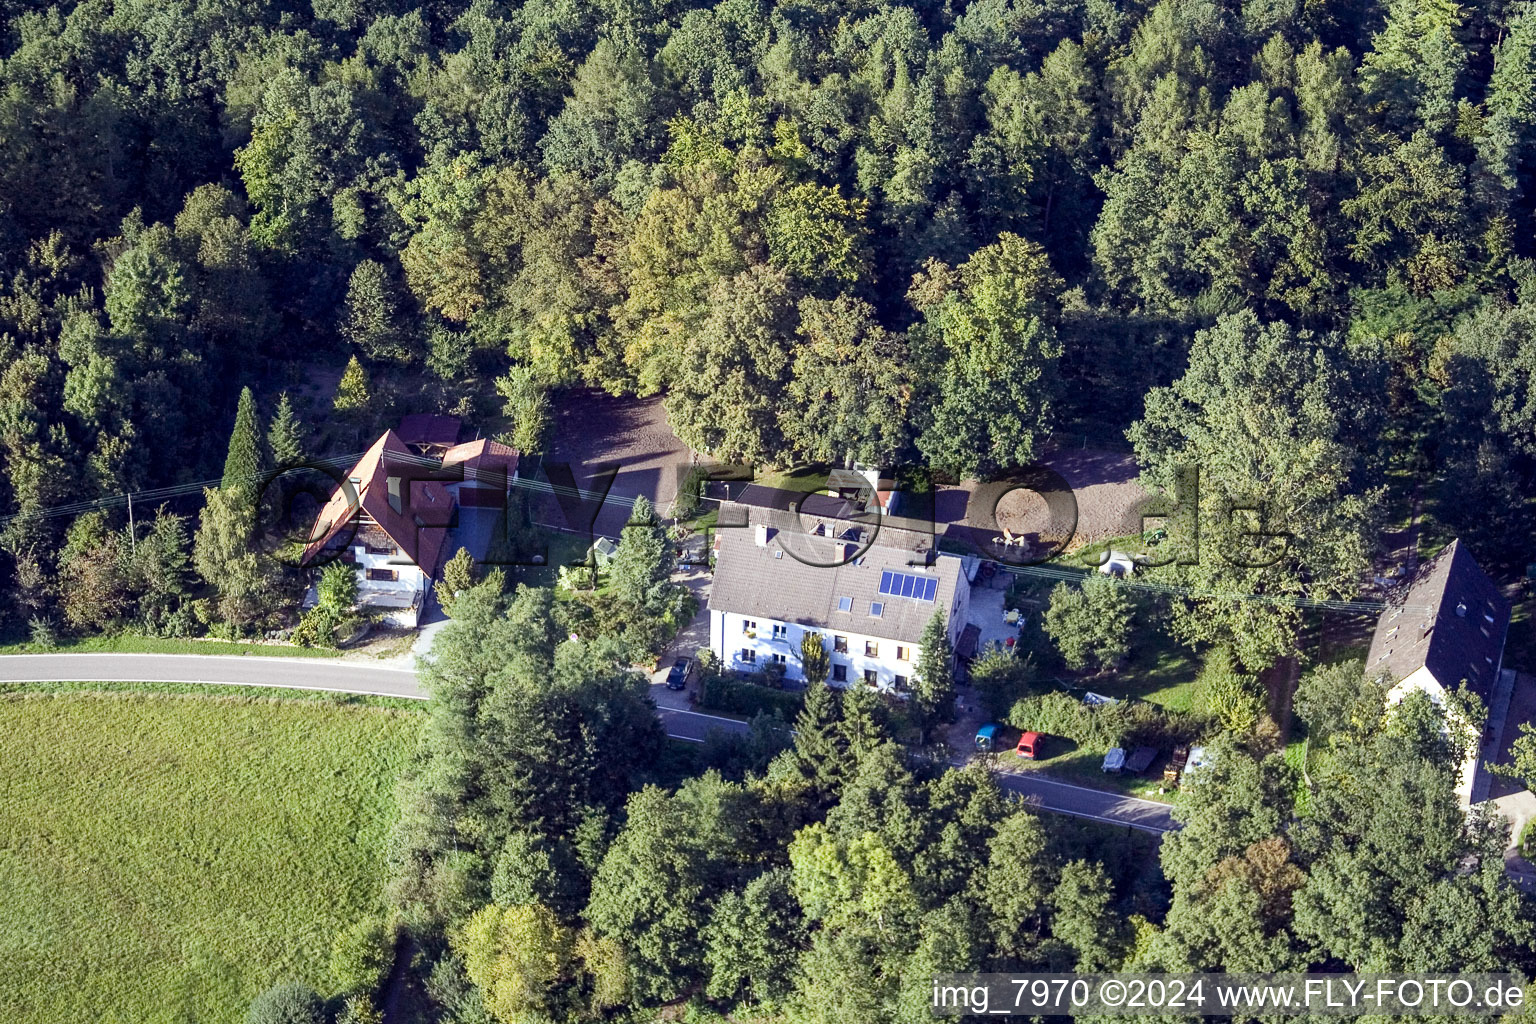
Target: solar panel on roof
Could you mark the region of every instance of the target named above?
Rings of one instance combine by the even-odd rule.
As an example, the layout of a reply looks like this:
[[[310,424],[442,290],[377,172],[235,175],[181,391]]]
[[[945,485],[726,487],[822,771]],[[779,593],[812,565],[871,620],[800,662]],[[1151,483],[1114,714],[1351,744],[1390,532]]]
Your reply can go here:
[[[937,580],[912,574],[883,570],[878,593],[928,602],[935,600]]]

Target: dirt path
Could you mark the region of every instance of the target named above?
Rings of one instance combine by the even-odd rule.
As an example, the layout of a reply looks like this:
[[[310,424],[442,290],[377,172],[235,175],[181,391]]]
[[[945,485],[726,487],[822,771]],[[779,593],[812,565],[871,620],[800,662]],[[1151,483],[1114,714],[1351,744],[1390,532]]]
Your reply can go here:
[[[1260,679],[1267,691],[1269,711],[1279,728],[1279,743],[1282,748],[1288,742],[1291,727],[1293,698],[1299,676],[1299,656],[1291,655],[1280,659],[1261,674]]]

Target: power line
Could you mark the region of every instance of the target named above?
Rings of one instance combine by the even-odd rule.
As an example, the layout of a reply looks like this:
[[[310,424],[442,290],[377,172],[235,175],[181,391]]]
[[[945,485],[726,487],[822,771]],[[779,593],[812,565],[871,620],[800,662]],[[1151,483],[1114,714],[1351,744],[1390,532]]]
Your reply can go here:
[[[130,507],[132,503],[154,502],[201,493],[204,489],[222,487],[223,477],[101,497],[0,517],[0,528],[22,521],[38,521],[77,515],[91,511]],[[633,509],[636,499],[541,480],[519,477],[506,480],[499,471],[465,467],[461,477],[438,480],[444,483],[455,483],[460,481],[505,483],[532,492]],[[275,473],[265,472],[245,477],[241,482],[264,484],[284,473],[354,466],[366,452],[354,452],[311,461]],[[419,455],[389,452],[390,463],[413,465],[441,471],[441,460]]]
[[[0,517],[0,528],[15,522],[50,519],[100,509],[125,508],[131,499],[141,502],[162,500],[201,492],[205,489],[223,486],[223,477],[114,495]],[[362,453],[354,453],[306,463],[291,470],[353,465]],[[271,478],[269,474],[261,473],[245,478],[245,482],[264,483]]]

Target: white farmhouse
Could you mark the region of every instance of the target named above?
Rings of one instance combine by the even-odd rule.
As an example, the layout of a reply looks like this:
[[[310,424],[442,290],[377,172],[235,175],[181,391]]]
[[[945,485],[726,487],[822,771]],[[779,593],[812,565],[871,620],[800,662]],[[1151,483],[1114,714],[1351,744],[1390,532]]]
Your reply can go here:
[[[1443,705],[1446,695],[1464,686],[1491,707],[1502,666],[1503,650],[1512,607],[1459,541],[1455,540],[1430,561],[1423,564],[1408,585],[1401,588],[1380,615],[1367,660],[1366,671],[1370,677],[1388,676],[1392,684],[1388,700],[1396,702],[1415,689],[1425,691],[1435,703]],[[1470,793],[1477,770],[1477,753],[1463,768],[1459,791],[1464,799]]]
[[[743,525],[719,528],[715,540],[716,564],[710,600],[711,648],[724,667],[739,671],[759,671],[772,661],[781,664],[787,680],[804,680],[800,646],[806,632],[818,633],[830,655],[829,683],[837,687],[859,682],[898,692],[908,687],[915,669],[922,633],[936,612],[944,612],[952,646],[965,623],[970,591],[964,559],[934,551],[932,534],[883,526],[874,515],[864,522],[728,503],[721,508],[720,522]]]

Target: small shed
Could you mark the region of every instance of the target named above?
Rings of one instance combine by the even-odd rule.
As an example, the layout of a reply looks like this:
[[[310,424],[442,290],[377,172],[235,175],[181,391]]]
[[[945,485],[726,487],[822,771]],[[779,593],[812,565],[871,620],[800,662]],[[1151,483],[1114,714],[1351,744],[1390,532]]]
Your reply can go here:
[[[968,662],[973,660],[978,656],[980,639],[980,627],[973,623],[968,623],[962,630],[955,648],[956,656],[963,662]]]
[[[1141,745],[1134,748],[1125,763],[1125,769],[1134,774],[1141,774],[1147,771],[1157,756],[1157,749],[1151,746]]]
[[[605,566],[611,561],[618,551],[618,545],[612,540],[606,537],[599,537],[589,550],[589,554],[594,558],[598,567]]]

